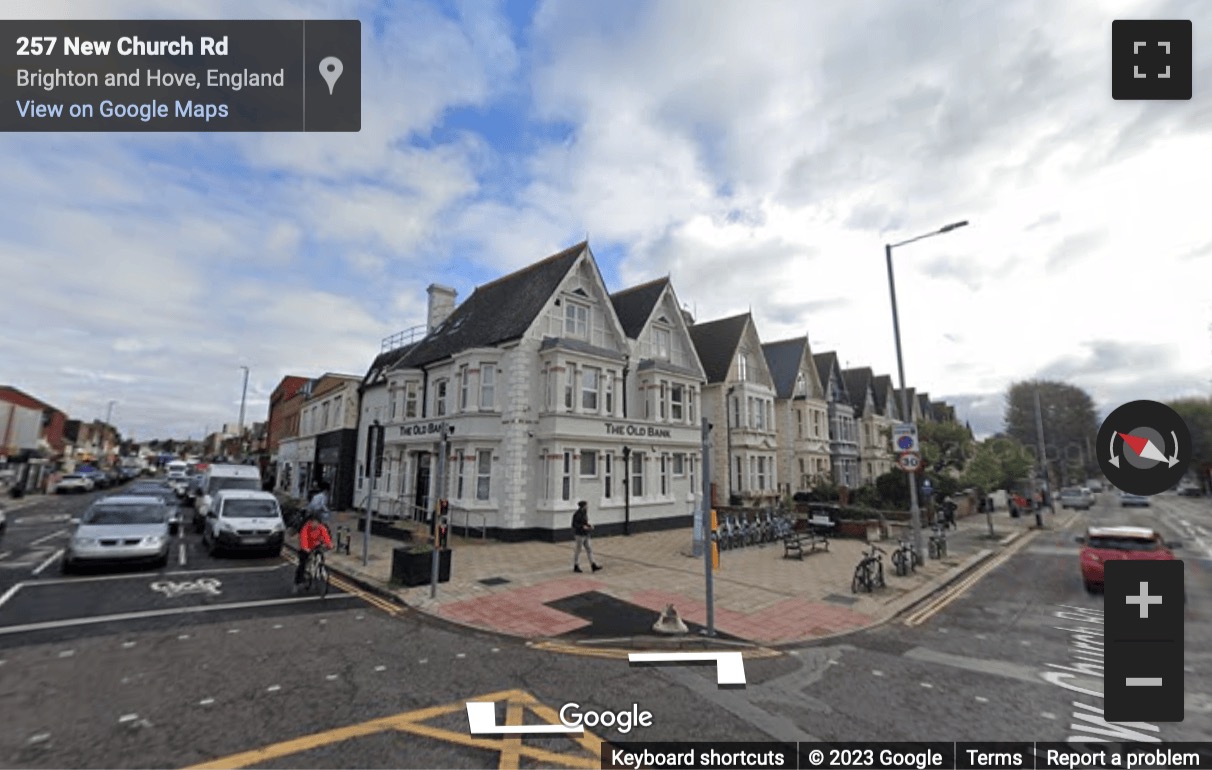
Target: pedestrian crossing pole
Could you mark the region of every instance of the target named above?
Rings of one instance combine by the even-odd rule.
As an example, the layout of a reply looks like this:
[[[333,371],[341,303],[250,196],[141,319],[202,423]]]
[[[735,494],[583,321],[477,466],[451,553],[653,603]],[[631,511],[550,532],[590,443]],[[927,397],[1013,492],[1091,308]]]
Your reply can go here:
[[[706,624],[705,635],[712,637],[716,635],[714,623],[714,611],[713,576],[715,544],[712,538],[713,515],[711,493],[712,482],[711,477],[710,431],[712,426],[707,419],[702,418],[702,470],[703,492],[700,512],[704,542],[705,593],[706,603]]]
[[[438,460],[437,477],[435,487],[436,494],[432,497],[435,501],[432,526],[432,539],[433,545],[431,569],[431,588],[430,595],[431,599],[436,598],[439,579],[440,552],[442,545],[440,537],[441,525],[438,518],[443,514],[442,502],[446,497],[446,475],[449,435],[454,430],[444,421],[441,426],[440,454]]]

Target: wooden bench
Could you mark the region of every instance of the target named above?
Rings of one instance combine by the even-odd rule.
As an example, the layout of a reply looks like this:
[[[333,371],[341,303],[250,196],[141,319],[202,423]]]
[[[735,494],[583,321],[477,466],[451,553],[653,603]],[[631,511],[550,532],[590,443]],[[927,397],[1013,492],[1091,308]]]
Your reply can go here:
[[[794,532],[783,537],[784,551],[784,558],[794,558],[802,560],[806,549],[810,553],[815,553],[818,549],[828,551],[829,541],[827,537],[813,530],[803,532]]]

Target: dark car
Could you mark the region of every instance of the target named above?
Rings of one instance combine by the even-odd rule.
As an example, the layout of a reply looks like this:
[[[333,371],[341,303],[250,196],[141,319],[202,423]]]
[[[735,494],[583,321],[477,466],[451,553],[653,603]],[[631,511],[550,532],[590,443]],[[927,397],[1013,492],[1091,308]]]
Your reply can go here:
[[[150,497],[158,499],[172,511],[172,515],[170,519],[170,533],[176,534],[183,518],[182,514],[179,509],[179,501],[175,492],[168,484],[158,481],[141,481],[135,482],[121,493],[123,497]]]

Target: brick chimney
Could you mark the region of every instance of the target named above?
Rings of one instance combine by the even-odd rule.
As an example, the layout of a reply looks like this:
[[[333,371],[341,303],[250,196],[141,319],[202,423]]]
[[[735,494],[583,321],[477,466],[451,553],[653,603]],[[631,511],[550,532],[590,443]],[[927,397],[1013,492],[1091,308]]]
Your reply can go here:
[[[428,288],[428,306],[427,333],[431,333],[449,317],[455,308],[457,293],[455,289],[437,284],[431,284]]]

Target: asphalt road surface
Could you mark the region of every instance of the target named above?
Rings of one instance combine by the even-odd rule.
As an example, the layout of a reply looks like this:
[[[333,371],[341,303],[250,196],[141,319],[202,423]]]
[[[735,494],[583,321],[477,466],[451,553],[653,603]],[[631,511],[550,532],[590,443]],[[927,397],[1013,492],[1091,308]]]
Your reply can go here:
[[[747,688],[721,690],[710,667],[631,667],[625,659],[568,655],[446,625],[339,586],[325,599],[290,594],[292,565],[280,558],[209,558],[189,531],[166,569],[60,576],[54,556],[90,496],[46,499],[13,513],[0,549],[0,765],[27,767],[363,767],[598,767],[596,739],[647,741],[1065,740],[1072,737],[1174,741],[1212,739],[1212,636],[1208,501],[1162,496],[1151,509],[1120,510],[1106,493],[1099,506],[1062,531],[1065,514],[921,612],[877,629],[746,662]],[[1099,671],[1081,668],[1075,645],[1097,642],[1104,597],[1085,593],[1078,575],[1076,543],[1085,521],[1150,524],[1183,543],[1187,570],[1186,719],[1182,723],[1110,725],[1102,721]],[[652,725],[627,732],[597,727],[582,736],[470,736],[465,704],[469,700],[495,700],[498,724],[554,724],[560,707],[576,702],[583,711],[651,711]]]

